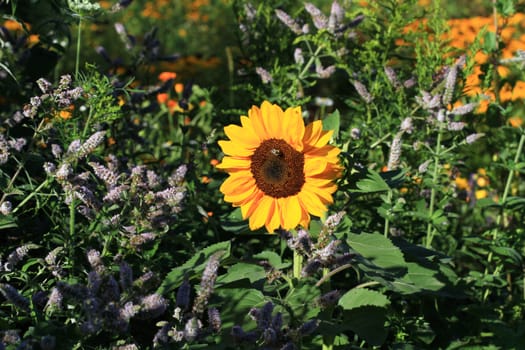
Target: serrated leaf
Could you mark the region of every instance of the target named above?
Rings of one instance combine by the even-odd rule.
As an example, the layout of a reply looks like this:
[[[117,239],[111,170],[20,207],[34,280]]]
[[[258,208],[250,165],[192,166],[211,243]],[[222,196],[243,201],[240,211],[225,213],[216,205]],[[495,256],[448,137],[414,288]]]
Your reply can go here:
[[[217,280],[217,284],[225,284],[230,283],[244,279],[248,279],[251,284],[266,277],[266,273],[263,267],[258,265],[246,263],[237,263],[229,268],[227,273],[221,276]]]
[[[230,256],[231,243],[228,241],[214,244],[205,248],[198,252],[184,264],[171,270],[161,284],[156,293],[163,295],[173,290],[182,284],[185,276],[191,277],[193,275],[200,274],[204,269],[211,255],[219,251],[224,251],[224,253],[221,257],[222,260]]]
[[[352,190],[353,192],[366,193],[370,193],[386,191],[390,189],[387,183],[383,179],[379,173],[373,170],[369,169],[368,170],[367,178],[359,180],[356,184],[357,189]]]
[[[364,288],[354,288],[346,293],[339,299],[338,303],[342,308],[346,310],[350,310],[364,306],[369,306],[384,307],[388,306],[390,302],[387,297],[383,294],[379,292],[372,290]]]

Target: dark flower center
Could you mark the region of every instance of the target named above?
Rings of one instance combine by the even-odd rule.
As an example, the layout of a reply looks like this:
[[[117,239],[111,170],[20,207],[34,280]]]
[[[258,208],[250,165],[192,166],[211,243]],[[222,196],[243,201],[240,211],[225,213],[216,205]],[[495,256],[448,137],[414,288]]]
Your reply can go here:
[[[294,195],[300,192],[305,182],[304,167],[304,155],[294,149],[282,139],[270,139],[262,142],[252,155],[251,162],[251,171],[255,179],[257,187],[267,195],[276,198],[286,197]]]

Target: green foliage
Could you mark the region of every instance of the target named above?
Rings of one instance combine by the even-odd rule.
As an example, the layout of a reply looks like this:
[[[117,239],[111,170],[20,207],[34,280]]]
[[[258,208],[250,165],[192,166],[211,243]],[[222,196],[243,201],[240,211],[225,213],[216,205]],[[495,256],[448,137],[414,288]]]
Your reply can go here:
[[[515,119],[525,108],[518,88],[524,79],[522,52],[511,58],[504,54],[506,29],[523,7],[518,1],[433,2],[425,7],[415,0],[401,1],[271,1],[64,1],[0,0],[0,287],[0,348],[83,349],[426,349],[519,349],[525,342],[523,257],[525,253],[524,130]],[[321,119],[324,130],[332,130],[331,144],[340,147],[342,171],[338,186],[326,217],[313,217],[309,226],[269,235],[263,229],[251,232],[240,208],[226,204],[220,190],[226,175],[215,167],[222,157],[217,141],[225,138],[224,127],[265,99],[284,107],[301,106],[305,123]],[[450,46],[450,17],[496,12],[499,31],[483,28],[466,52]],[[486,108],[483,97],[465,89],[495,95]],[[511,97],[503,98],[507,88],[514,89]],[[478,51],[488,58],[479,63]]]

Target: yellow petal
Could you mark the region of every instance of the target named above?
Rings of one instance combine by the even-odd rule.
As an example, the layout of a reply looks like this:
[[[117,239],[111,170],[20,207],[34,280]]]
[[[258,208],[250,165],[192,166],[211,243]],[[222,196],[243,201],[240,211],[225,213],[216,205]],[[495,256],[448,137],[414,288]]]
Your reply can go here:
[[[248,128],[244,128],[237,125],[229,125],[224,128],[225,133],[234,143],[238,143],[242,144],[242,147],[249,149],[254,149],[260,145],[260,141],[258,137]]]
[[[252,122],[249,117],[245,116],[241,116],[241,123],[242,127],[248,131],[251,135],[255,135],[260,144],[261,140],[261,139],[257,132],[256,132]]]
[[[251,216],[253,212],[256,208],[260,199],[265,195],[259,190],[256,190],[257,193],[247,201],[243,204],[241,206],[241,211],[243,219],[246,219]]]
[[[280,225],[280,210],[278,201],[274,198],[272,202],[272,206],[270,209],[268,217],[265,225],[268,231],[268,232],[273,233]]]
[[[303,186],[302,190],[308,191],[318,197],[320,201],[324,204],[332,204],[333,202],[333,198],[331,194],[337,189],[337,185],[333,185],[328,187],[322,187],[312,186],[311,184],[305,183]]]
[[[225,154],[231,156],[244,157],[248,157],[252,155],[253,155],[254,151],[253,149],[249,149],[242,146],[242,144],[231,141],[220,140],[218,143],[222,150]]]
[[[221,169],[233,170],[238,169],[250,169],[250,160],[249,158],[227,157],[227,156],[223,158],[221,163],[216,165],[216,168]]]
[[[318,139],[315,143],[315,147],[322,147],[326,145],[330,140],[333,134],[333,130],[329,130],[327,131],[323,131]]]
[[[296,228],[300,221],[302,216],[302,210],[299,201],[298,197],[294,195],[288,197],[280,198],[281,216],[282,227],[287,230]]]
[[[293,107],[287,109],[284,113],[284,118],[288,119],[287,124],[288,126],[286,132],[288,139],[284,139],[291,144],[296,150],[301,151],[303,150],[303,140],[305,132],[305,127],[300,107]]]
[[[252,106],[252,107],[249,111],[249,117],[252,124],[255,132],[259,135],[260,140],[265,140],[270,138],[265,128],[264,122],[262,117],[261,110],[256,106]]]
[[[325,159],[321,158],[305,158],[304,161],[304,172],[305,176],[314,176],[314,175],[322,173],[326,168],[327,167],[327,163]]]
[[[223,183],[220,187],[220,191],[226,194],[236,194],[245,190],[250,187],[255,186],[255,181],[253,177],[249,171],[239,171],[241,172],[232,173]]]
[[[254,185],[246,190],[235,194],[225,194],[223,199],[227,202],[231,203],[236,206],[240,206],[246,203],[250,202],[251,199],[257,194],[258,190]]]
[[[268,216],[274,213],[270,213],[270,209],[274,206],[272,206],[274,198],[267,196],[263,196],[259,201],[257,206],[250,217],[249,221],[249,225],[251,230],[255,230],[263,226],[267,221]]]
[[[318,120],[308,124],[305,128],[305,133],[303,139],[304,144],[306,149],[307,145],[312,145],[318,140],[320,135],[322,131],[322,121]]]
[[[282,127],[282,123],[284,116],[282,109],[277,105],[273,105],[267,101],[264,101],[261,106],[262,119],[269,137],[279,139],[283,139]]]
[[[322,217],[327,210],[326,206],[317,195],[308,190],[303,187],[301,191],[298,196],[303,205],[308,211],[310,213],[318,217]]]
[[[300,225],[304,227],[304,228],[308,228],[310,220],[310,216],[307,210],[303,207],[302,210],[302,215],[300,223]]]

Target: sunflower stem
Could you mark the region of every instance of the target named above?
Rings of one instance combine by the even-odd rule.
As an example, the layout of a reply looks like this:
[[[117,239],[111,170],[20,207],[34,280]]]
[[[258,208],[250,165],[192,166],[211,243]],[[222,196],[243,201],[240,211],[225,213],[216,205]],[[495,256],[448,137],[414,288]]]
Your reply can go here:
[[[299,279],[300,279],[301,275],[303,259],[302,255],[296,250],[293,250],[293,277]]]

